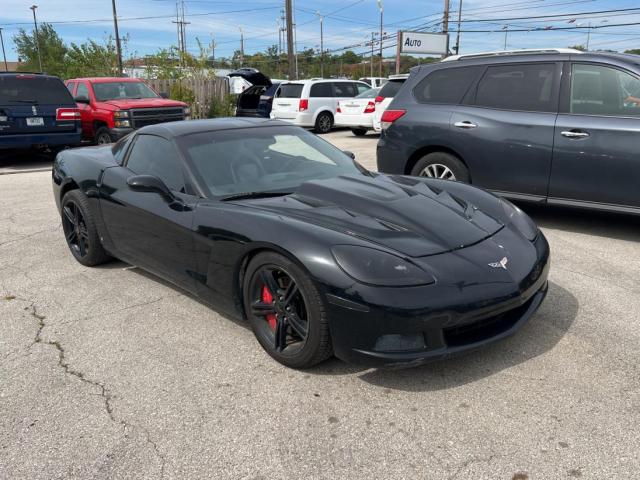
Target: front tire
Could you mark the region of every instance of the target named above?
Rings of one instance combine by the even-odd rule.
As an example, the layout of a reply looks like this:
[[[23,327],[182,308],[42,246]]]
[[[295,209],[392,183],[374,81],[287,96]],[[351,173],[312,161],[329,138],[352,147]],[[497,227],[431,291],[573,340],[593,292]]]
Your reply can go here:
[[[448,180],[470,183],[470,176],[468,170],[464,164],[455,156],[445,152],[434,152],[424,156],[416,163],[411,172],[411,175]]]
[[[322,134],[329,133],[333,126],[333,119],[332,115],[328,112],[321,112],[316,119],[315,125],[314,129],[316,133]]]
[[[286,257],[274,252],[265,252],[257,255],[250,262],[244,277],[243,294],[245,311],[257,340],[270,356],[287,367],[296,368],[308,368],[323,361],[332,355],[332,348],[326,311],[320,293],[308,275],[295,263]]]
[[[352,131],[353,135],[361,137],[366,135],[367,131],[366,129],[356,129],[358,128],[350,130]]]
[[[103,127],[98,128],[95,134],[95,143],[98,145],[104,145],[113,143],[113,140],[109,132],[108,128],[103,126]]]
[[[72,190],[65,194],[61,202],[62,208],[61,214],[63,231],[69,248],[75,259],[80,263],[86,266],[97,266],[110,260],[111,258],[106,252],[103,247],[100,240],[87,197],[83,193],[78,190]]]

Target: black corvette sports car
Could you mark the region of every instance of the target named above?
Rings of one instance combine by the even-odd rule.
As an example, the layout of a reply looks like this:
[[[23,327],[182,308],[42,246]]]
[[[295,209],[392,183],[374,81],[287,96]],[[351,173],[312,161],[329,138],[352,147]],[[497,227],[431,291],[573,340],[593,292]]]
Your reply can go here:
[[[93,267],[114,257],[141,267],[189,291],[220,311],[247,318],[260,344],[275,359],[288,366],[300,368],[316,364],[334,354],[345,361],[374,366],[413,365],[468,350],[515,333],[535,312],[546,295],[549,258],[548,242],[529,217],[512,204],[482,190],[461,183],[432,179],[376,174],[361,167],[349,155],[303,129],[277,121],[257,119],[217,119],[146,126],[112,146],[89,147],[60,152],[53,166],[53,190],[69,249],[78,262]]]

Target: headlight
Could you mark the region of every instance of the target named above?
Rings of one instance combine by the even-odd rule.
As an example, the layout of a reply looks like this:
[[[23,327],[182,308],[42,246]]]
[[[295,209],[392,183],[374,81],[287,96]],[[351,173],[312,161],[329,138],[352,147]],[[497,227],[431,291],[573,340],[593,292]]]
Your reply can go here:
[[[534,241],[538,234],[538,226],[532,221],[530,217],[519,208],[510,202],[504,199],[501,199],[501,203],[507,219],[507,224],[512,225],[530,241]]]
[[[190,109],[189,107],[185,107],[183,110],[183,112],[185,116],[189,116],[191,112],[190,113]]]
[[[359,282],[379,286],[399,287],[425,285],[435,283],[435,279],[421,268],[398,256],[372,248],[349,245],[339,245],[332,247],[332,252],[339,266],[350,276]]]
[[[115,123],[115,127],[119,128],[126,127],[130,127],[130,121],[128,120],[115,120],[114,125]]]
[[[118,111],[114,112],[114,118],[118,119],[119,118],[128,118],[129,116],[129,111]]]

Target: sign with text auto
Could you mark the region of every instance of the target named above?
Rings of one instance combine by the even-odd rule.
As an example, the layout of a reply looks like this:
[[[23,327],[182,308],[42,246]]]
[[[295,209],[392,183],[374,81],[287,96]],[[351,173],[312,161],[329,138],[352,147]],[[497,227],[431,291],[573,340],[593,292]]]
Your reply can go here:
[[[401,34],[400,49],[400,53],[433,54],[438,54],[443,55],[448,53],[448,35],[443,33],[410,32],[404,31],[399,34]]]

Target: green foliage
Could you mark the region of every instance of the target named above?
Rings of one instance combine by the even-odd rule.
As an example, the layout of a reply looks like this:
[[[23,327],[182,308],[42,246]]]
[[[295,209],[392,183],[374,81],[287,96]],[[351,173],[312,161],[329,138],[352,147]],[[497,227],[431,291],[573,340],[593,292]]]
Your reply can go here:
[[[171,86],[169,94],[170,98],[175,100],[182,101],[191,105],[195,102],[195,96],[194,92],[180,81],[179,81]]]
[[[227,117],[235,115],[235,110],[237,99],[237,95],[227,95],[221,100],[215,97],[211,99],[210,105],[207,117],[210,118],[223,117]]]
[[[585,45],[581,45],[575,45],[568,47],[574,49],[581,51],[587,51],[587,49]]]
[[[39,44],[42,62],[43,71],[53,75],[65,76],[65,59],[67,52],[67,48],[62,40],[50,24],[44,23],[39,26],[38,33],[38,42],[36,42],[35,32],[28,32],[21,28],[17,34],[13,36],[13,40],[16,46],[16,50],[23,63],[19,68],[22,71],[27,71],[38,72],[40,69],[38,59],[38,50],[37,45]]]
[[[117,76],[117,57],[115,45],[111,37],[105,45],[101,45],[92,40],[79,45],[71,43],[65,58],[65,76],[68,78],[89,77],[106,76]]]
[[[627,50],[623,53],[632,54],[640,55],[640,49],[629,49]]]

